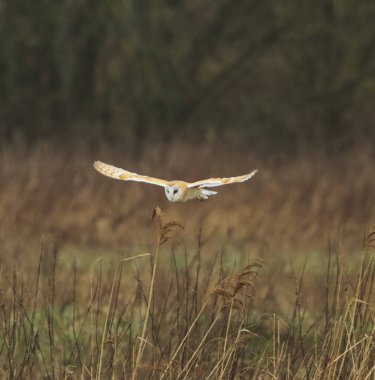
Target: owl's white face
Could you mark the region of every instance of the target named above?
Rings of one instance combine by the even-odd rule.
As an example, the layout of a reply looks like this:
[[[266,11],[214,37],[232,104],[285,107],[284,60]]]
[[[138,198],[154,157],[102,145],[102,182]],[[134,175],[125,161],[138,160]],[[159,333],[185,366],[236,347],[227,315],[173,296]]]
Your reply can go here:
[[[171,202],[177,202],[181,200],[182,194],[182,190],[178,185],[174,185],[172,186],[166,185],[165,188],[165,192],[167,199]]]

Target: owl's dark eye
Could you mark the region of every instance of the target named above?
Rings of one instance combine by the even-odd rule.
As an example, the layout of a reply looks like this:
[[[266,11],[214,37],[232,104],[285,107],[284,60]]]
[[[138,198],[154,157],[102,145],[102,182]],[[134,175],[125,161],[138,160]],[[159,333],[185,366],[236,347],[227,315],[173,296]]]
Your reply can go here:
[[[176,194],[178,191],[178,189],[174,189],[173,192],[173,194]]]

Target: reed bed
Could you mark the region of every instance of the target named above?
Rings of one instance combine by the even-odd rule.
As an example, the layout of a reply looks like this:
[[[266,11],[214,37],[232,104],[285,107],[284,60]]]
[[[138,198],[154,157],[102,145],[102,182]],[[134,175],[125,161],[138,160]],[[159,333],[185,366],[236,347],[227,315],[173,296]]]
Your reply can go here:
[[[226,152],[228,159],[224,162],[208,160],[216,154],[213,146],[196,150],[176,143],[162,155],[160,146],[151,149],[141,157],[126,157],[128,169],[154,175],[191,180],[206,176],[240,174],[258,166],[259,174],[249,185],[221,189],[219,194],[208,201],[177,205],[168,204],[159,189],[113,182],[97,175],[90,167],[92,160],[98,158],[121,166],[121,152],[83,146],[62,150],[45,143],[28,150],[22,146],[2,149],[0,213],[2,225],[0,239],[0,372],[3,378],[130,379],[192,379],[204,377],[210,379],[370,379],[375,376],[374,355],[374,266],[375,230],[370,227],[375,215],[374,197],[375,181],[372,171],[374,159],[373,151],[364,147],[351,155],[261,159],[257,155]],[[213,161],[209,168],[196,164]]]

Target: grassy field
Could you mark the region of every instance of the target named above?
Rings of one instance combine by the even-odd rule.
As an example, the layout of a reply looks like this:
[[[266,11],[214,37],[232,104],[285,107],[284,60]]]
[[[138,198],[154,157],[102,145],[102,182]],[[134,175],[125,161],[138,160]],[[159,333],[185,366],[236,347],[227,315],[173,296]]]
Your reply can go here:
[[[160,146],[150,147],[139,157],[105,147],[88,147],[81,143],[71,148],[42,142],[28,149],[21,145],[2,148],[0,174],[0,378],[200,379],[371,379],[375,377],[374,304],[373,288],[374,284],[375,212],[375,153],[370,146],[363,146],[341,155],[320,152],[289,157],[270,155],[264,152],[234,151],[218,146],[193,147],[176,142],[166,149]],[[142,184],[114,181],[99,175],[91,167],[95,158],[140,173],[171,179],[195,180],[207,177],[239,175],[258,168],[260,172],[248,183],[219,188],[219,194],[204,202],[169,204],[160,188]],[[152,219],[154,207],[159,205],[161,212]]]

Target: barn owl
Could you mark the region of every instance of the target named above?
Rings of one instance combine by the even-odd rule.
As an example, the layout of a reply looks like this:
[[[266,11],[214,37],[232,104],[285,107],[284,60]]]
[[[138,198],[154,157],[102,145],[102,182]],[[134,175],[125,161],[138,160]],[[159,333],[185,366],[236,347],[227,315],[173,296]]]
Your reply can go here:
[[[256,174],[257,170],[253,170],[251,173],[236,177],[222,178],[212,178],[190,183],[178,180],[169,181],[152,177],[136,174],[114,166],[106,164],[100,161],[95,161],[93,164],[94,168],[100,173],[108,177],[121,180],[143,182],[164,187],[166,197],[171,202],[183,202],[194,199],[203,200],[207,199],[209,196],[217,194],[216,192],[205,188],[215,187],[248,180]]]

